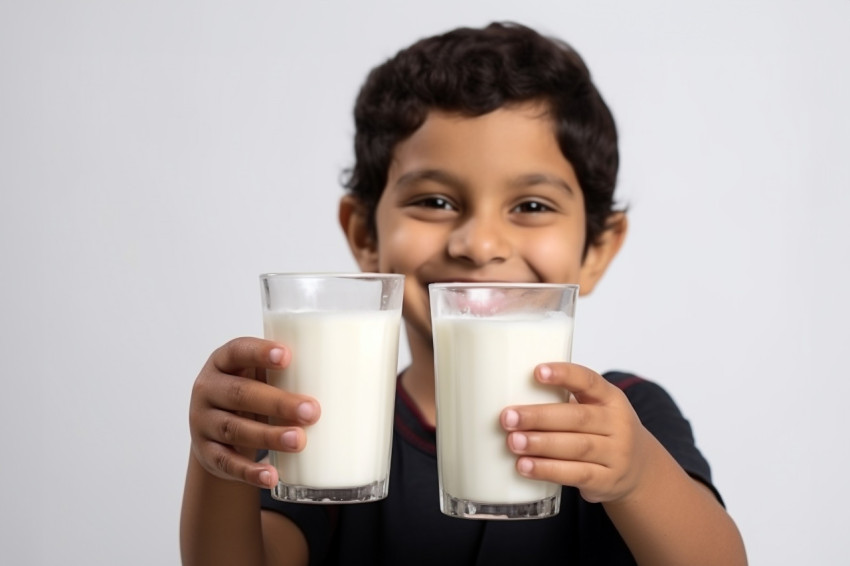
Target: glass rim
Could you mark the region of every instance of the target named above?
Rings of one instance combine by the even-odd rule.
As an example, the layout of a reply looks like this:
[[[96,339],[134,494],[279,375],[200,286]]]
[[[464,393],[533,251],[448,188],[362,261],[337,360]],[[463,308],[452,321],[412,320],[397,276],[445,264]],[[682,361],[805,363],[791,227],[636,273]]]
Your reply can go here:
[[[261,273],[258,278],[263,279],[338,279],[393,280],[403,279],[405,275],[399,274],[395,274],[368,272],[270,272],[268,273]]]
[[[501,282],[446,282],[430,283],[427,287],[438,289],[450,289],[454,288],[461,289],[477,289],[494,288],[517,289],[559,289],[563,290],[570,289],[579,289],[579,284],[559,283],[541,283]]]

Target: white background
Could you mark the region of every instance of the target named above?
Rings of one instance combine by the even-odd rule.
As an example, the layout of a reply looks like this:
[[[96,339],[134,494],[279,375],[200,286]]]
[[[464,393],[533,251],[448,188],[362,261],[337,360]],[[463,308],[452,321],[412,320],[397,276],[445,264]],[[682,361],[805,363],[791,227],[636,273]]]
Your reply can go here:
[[[39,1],[1,1],[0,6],[0,420],[0,562],[7,564],[178,564],[178,515],[188,448],[187,410],[191,384],[210,351],[231,337],[261,333],[257,276],[261,271],[354,270],[335,218],[341,169],[351,164],[352,102],[366,71],[415,39],[459,26],[514,19],[570,41],[586,59],[622,131],[620,199],[629,205],[632,229],[627,244],[595,295],[580,302],[574,360],[599,369],[632,369],[665,385],[695,426],[698,443],[712,463],[716,481],[744,535],[752,565],[840,564],[850,555],[845,525],[850,498],[846,366],[850,240],[850,112],[850,2],[843,0],[732,2],[451,1],[403,2]]]

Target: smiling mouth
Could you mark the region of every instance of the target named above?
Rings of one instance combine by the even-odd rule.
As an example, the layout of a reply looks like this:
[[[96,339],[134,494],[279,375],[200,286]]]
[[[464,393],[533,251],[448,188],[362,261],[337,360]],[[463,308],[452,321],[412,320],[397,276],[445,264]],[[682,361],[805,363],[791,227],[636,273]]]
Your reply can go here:
[[[432,288],[428,288],[428,295],[433,309],[436,303],[438,311],[447,314],[479,316],[492,316],[501,312],[512,302],[510,298],[517,296],[509,290],[498,288],[498,284],[502,282],[474,280],[458,281],[454,280],[446,282],[446,286],[432,293]],[[458,284],[457,289],[452,286]],[[488,286],[494,283],[494,287]]]

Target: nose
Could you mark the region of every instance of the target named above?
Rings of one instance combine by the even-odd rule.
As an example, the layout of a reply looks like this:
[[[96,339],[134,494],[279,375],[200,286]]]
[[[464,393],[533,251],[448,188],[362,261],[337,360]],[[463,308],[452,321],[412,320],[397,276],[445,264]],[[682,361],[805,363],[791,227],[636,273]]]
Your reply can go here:
[[[466,218],[454,229],[450,235],[447,248],[448,256],[466,262],[478,267],[493,263],[501,263],[508,259],[512,252],[512,246],[507,232],[508,227],[503,225],[496,219],[479,215]]]

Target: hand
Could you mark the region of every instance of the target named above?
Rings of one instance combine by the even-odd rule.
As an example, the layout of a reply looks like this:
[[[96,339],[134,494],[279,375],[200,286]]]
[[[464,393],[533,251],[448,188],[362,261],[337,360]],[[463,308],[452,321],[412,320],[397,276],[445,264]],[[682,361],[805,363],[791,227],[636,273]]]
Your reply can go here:
[[[534,377],[541,383],[566,388],[572,395],[569,403],[518,406],[506,408],[500,416],[501,424],[508,433],[507,441],[509,449],[518,456],[517,469],[524,477],[554,482],[578,488],[583,498],[590,502],[608,502],[626,497],[639,485],[648,466],[644,457],[648,431],[643,427],[628,400],[621,390],[590,369],[570,363],[551,363],[537,366]]]
[[[320,417],[320,408],[315,399],[283,391],[266,383],[265,369],[284,369],[289,363],[292,355],[283,345],[256,338],[237,338],[213,352],[194,383],[190,404],[190,427],[193,455],[206,471],[221,478],[242,481],[259,487],[270,488],[278,483],[277,470],[271,464],[254,462],[257,450],[263,449],[287,452],[299,452],[307,444],[303,426],[314,423]]]

